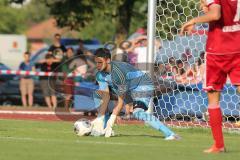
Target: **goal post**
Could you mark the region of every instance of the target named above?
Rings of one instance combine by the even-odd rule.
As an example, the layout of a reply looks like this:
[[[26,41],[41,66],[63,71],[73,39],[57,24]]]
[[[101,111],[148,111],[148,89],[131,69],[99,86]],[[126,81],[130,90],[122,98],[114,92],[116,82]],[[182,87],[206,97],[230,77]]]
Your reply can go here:
[[[205,51],[205,47],[207,36],[208,24],[202,24],[196,25],[194,31],[188,36],[179,36],[178,33],[182,24],[196,16],[203,14],[200,8],[200,0],[148,0],[148,35],[147,60],[151,67],[147,69],[152,72],[157,92],[154,113],[158,118],[171,125],[186,126],[208,126],[208,120],[207,105],[208,107],[207,94],[202,90],[204,82],[205,76],[204,70],[205,68],[205,61],[204,57]],[[234,129],[240,130],[240,128],[234,123],[239,121],[240,113],[240,95],[236,92],[236,88],[227,82],[222,93],[220,105],[222,110],[224,121],[224,127]],[[156,50],[155,45],[156,38],[161,44],[161,48]]]
[[[147,32],[148,43],[147,48],[147,58],[148,66],[147,70],[150,71],[151,76],[153,73],[154,56],[155,48],[154,41],[155,43],[156,22],[155,24],[156,18],[156,0],[148,0],[148,16],[147,27],[148,25]]]

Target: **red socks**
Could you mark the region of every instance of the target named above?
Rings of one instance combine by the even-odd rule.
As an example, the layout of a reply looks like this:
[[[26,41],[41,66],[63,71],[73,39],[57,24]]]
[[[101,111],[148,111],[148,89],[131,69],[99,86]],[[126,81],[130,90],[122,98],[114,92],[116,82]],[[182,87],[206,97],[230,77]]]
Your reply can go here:
[[[222,128],[222,114],[221,110],[219,106],[215,106],[217,107],[211,108],[208,109],[209,115],[209,122],[211,127],[213,138],[215,142],[215,147],[219,148],[223,148],[224,146],[224,142]]]

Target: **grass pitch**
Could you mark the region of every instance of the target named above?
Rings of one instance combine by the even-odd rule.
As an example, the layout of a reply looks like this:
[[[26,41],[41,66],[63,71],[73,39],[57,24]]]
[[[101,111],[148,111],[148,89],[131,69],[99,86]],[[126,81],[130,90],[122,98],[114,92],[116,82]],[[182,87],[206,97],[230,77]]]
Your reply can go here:
[[[202,150],[208,148],[212,143],[212,138],[209,130],[196,128],[194,129],[175,129],[176,132],[184,138],[180,141],[165,141],[160,133],[146,126],[132,126],[134,125],[118,126],[114,127],[117,136],[107,139],[103,137],[77,137],[73,132],[73,124],[68,122],[44,122],[30,121],[8,120],[0,120],[0,160],[24,160],[28,159],[37,160],[98,160],[149,160],[147,159],[154,160],[154,159],[165,160],[239,160],[240,154],[240,135],[227,133],[225,135],[225,139],[228,152],[223,154],[207,155],[202,153]]]

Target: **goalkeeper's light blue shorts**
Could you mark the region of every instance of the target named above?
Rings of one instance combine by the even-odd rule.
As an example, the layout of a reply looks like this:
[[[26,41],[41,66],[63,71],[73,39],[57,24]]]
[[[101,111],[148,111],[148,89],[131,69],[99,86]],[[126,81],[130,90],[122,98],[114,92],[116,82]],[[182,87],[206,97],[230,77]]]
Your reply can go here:
[[[124,99],[124,103],[127,104],[133,103],[133,107],[136,108],[141,108],[145,110],[147,110],[150,103],[151,103],[154,93],[154,86],[152,85],[141,85],[127,92]],[[100,107],[102,98],[100,97],[102,96],[97,93],[98,92],[94,92],[93,97],[95,105],[95,109],[96,108]]]
[[[152,101],[152,99],[154,95],[154,86],[152,85],[141,85],[143,86],[138,86],[138,87],[128,92],[129,93],[125,96],[125,100],[124,100],[126,104],[133,103],[134,110],[136,108],[141,108],[145,110],[147,110],[149,106]]]

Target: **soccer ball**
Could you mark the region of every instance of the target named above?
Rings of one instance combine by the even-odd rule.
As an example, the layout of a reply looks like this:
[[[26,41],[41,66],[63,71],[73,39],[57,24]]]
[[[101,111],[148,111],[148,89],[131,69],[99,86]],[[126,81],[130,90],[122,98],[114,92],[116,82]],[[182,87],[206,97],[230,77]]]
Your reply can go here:
[[[90,134],[92,130],[92,126],[90,121],[86,119],[81,119],[77,121],[74,123],[74,132],[79,136],[86,136],[90,135]]]

